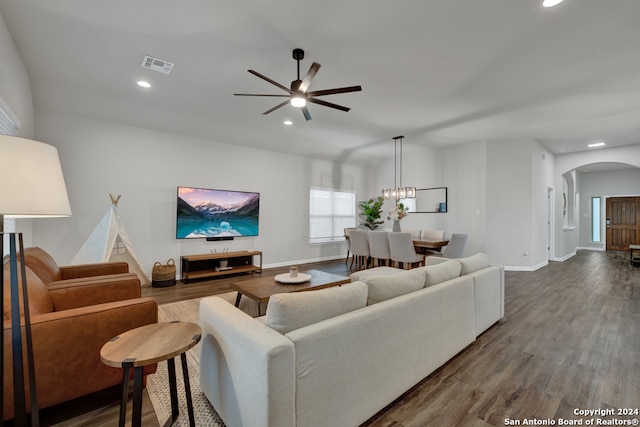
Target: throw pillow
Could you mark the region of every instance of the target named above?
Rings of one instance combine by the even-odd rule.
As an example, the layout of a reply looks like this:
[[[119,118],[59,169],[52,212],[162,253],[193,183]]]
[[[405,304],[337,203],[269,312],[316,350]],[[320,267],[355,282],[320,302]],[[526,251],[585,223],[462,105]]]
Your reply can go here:
[[[434,265],[430,265],[422,268],[425,273],[424,287],[429,287],[460,276],[462,265],[456,260],[449,260],[442,263]]]
[[[424,287],[424,271],[420,268],[416,268],[408,271],[390,275],[362,277],[361,280],[367,284],[368,292],[367,305],[373,304],[405,294],[415,291]]]
[[[265,324],[271,328],[283,334],[302,327],[364,307],[367,299],[367,286],[361,282],[356,282],[336,287],[311,291],[276,294],[270,297],[267,307],[265,319]]]
[[[474,255],[466,258],[462,258],[457,260],[462,264],[462,269],[461,274],[463,275],[475,272],[488,266],[488,256],[484,253],[478,253]]]

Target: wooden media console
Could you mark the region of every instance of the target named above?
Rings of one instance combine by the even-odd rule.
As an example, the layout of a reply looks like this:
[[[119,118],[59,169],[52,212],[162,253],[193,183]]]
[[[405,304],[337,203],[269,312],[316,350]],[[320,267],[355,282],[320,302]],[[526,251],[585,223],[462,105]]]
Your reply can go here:
[[[191,255],[181,256],[181,269],[182,281],[185,283],[192,279],[212,277],[247,272],[262,273],[262,251],[244,251],[220,253]],[[254,256],[259,256],[259,265],[254,265],[253,260]],[[227,268],[221,266],[221,260],[227,260]]]

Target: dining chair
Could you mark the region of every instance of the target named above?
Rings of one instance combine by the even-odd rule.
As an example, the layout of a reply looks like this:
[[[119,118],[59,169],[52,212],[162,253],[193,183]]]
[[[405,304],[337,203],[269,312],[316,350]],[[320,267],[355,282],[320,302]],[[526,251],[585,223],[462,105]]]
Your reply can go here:
[[[370,254],[368,238],[366,230],[352,229],[350,232],[350,239],[352,258],[353,256],[350,266],[352,269],[354,260],[356,261],[356,265],[359,270],[362,267],[367,268],[369,263]]]
[[[404,230],[404,229],[400,232],[406,232],[411,234],[412,235],[412,239],[417,240],[419,240],[421,236],[421,231],[420,229],[410,230]]]
[[[405,268],[405,264],[410,269],[416,265],[424,265],[424,255],[416,253],[413,243],[413,238],[411,232],[393,232],[388,234],[391,259],[394,263],[400,263],[400,268]]]
[[[376,263],[379,267],[382,261],[386,267],[388,266],[391,258],[388,237],[389,232],[383,231],[368,231],[368,237],[370,254],[372,261],[372,265]]]
[[[442,254],[443,258],[462,258],[463,256],[464,250],[468,236],[468,234],[452,234],[448,244],[445,248]]]
[[[344,233],[345,239],[347,243],[347,252],[345,260],[345,264],[347,264],[351,255],[351,248],[350,235],[350,231],[356,229],[354,228],[350,227],[348,228],[344,228]]]

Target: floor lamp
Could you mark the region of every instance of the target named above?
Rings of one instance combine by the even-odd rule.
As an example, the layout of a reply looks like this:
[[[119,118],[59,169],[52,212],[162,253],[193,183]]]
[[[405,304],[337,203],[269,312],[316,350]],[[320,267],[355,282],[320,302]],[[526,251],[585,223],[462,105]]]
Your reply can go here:
[[[34,218],[71,216],[71,211],[63,175],[56,147],[35,141],[12,136],[0,135],[0,233],[0,252],[4,253],[4,236],[8,234],[9,244],[9,255],[3,259],[3,265],[0,271],[0,281],[3,285],[3,290],[0,294],[0,301],[4,311],[6,297],[10,298],[11,327],[10,331],[11,351],[5,352],[5,334],[4,325],[1,340],[3,367],[1,395],[3,405],[0,414],[4,420],[5,383],[4,370],[5,363],[12,362],[13,372],[14,425],[19,426],[27,426],[27,400],[24,371],[24,350],[26,350],[27,376],[29,395],[29,409],[32,427],[39,426],[39,414],[36,393],[36,384],[26,277],[24,262],[22,233],[3,233],[4,216],[16,218]],[[5,289],[5,266],[7,262],[10,285],[9,289]],[[23,313],[24,332],[21,325],[21,312]],[[23,297],[20,302],[20,293]]]

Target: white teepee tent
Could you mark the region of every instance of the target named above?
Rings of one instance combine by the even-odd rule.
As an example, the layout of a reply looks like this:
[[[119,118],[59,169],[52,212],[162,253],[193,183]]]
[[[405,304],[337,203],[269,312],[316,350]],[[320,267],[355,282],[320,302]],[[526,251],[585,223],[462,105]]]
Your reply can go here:
[[[123,261],[129,263],[129,271],[138,274],[142,286],[149,286],[150,281],[135,253],[127,232],[122,221],[117,204],[121,196],[119,194],[117,198],[110,194],[112,203],[108,210],[96,226],[84,244],[72,260],[71,264]]]

